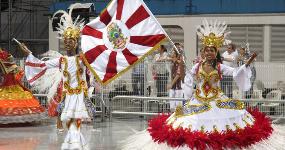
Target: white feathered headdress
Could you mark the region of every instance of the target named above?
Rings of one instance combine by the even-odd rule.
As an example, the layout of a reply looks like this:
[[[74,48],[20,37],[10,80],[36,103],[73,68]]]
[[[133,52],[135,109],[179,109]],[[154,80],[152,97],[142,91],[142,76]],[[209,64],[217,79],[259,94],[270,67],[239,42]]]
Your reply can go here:
[[[77,16],[77,17],[73,23],[72,16],[72,10],[77,6],[82,4],[78,3],[75,3],[70,6],[69,13],[63,10],[60,10],[54,13],[53,18],[58,14],[60,13],[62,14],[60,18],[60,22],[58,24],[59,27],[57,27],[58,32],[60,36],[59,38],[61,39],[68,38],[78,39],[80,35],[80,32],[84,25],[84,19],[80,20],[79,19],[80,16]]]
[[[213,46],[217,48],[217,49],[221,47],[222,45],[226,45],[230,43],[231,43],[231,41],[225,38],[230,34],[230,31],[226,32],[225,31],[227,27],[227,25],[224,21],[223,23],[219,21],[215,20],[214,23],[211,19],[210,24],[205,18],[203,21],[203,24],[197,27],[197,34],[202,42],[203,45],[206,46]]]

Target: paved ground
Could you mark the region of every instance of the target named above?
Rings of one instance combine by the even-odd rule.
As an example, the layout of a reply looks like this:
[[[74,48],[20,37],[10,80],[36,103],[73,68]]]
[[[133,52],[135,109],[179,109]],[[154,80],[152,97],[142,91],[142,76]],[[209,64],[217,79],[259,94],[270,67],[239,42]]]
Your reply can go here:
[[[0,150],[59,150],[66,134],[66,130],[64,133],[57,133],[55,124],[55,120],[47,120],[43,122],[35,124],[22,124],[12,125],[6,126],[0,125]],[[128,119],[113,119],[112,121],[108,121],[102,122],[98,121],[94,124],[91,123],[83,125],[82,130],[83,134],[85,138],[88,142],[91,150],[114,150],[119,149],[119,142],[131,135],[136,131],[140,131],[147,128],[147,124],[145,120],[140,118],[134,119],[130,118]],[[278,123],[285,128],[285,120],[279,120]]]
[[[55,123],[52,119],[47,121],[39,124],[20,125],[6,126],[0,126],[0,150],[59,150],[62,142],[63,142],[66,132],[59,134],[56,130]],[[82,128],[82,132],[89,144],[90,150],[113,150],[118,149],[118,142],[124,139],[135,132],[134,131],[138,131],[142,130],[146,128],[146,121],[139,119],[117,119],[110,122],[97,122],[93,125],[94,124],[84,124]]]

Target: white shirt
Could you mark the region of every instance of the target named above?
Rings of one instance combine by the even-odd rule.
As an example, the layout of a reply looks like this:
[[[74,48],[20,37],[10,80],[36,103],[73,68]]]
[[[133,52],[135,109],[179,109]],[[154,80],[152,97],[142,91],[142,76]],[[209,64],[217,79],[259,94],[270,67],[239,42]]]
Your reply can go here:
[[[163,52],[163,53],[161,56],[160,53],[156,54],[154,58],[155,62],[155,69],[156,73],[161,74],[165,74],[170,72],[170,62],[165,60],[163,61],[157,61],[160,59],[166,59],[168,56],[167,52]]]
[[[222,55],[222,57],[229,59],[233,60],[231,62],[227,61],[223,61],[223,64],[231,67],[237,67],[237,65],[236,61],[238,56],[238,52],[236,50],[230,54],[229,55],[228,51],[225,51]]]

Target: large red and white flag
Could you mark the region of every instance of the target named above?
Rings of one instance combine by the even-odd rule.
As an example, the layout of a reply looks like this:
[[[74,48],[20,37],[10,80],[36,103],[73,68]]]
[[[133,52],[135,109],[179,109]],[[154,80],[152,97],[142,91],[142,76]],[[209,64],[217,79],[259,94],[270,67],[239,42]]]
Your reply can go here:
[[[85,56],[84,60],[88,67],[95,76],[99,82],[105,85],[130,68],[134,64],[142,59],[155,49],[166,36],[161,26],[142,0],[113,0],[100,15],[100,16],[93,20],[84,27],[82,31],[82,35],[81,46]]]

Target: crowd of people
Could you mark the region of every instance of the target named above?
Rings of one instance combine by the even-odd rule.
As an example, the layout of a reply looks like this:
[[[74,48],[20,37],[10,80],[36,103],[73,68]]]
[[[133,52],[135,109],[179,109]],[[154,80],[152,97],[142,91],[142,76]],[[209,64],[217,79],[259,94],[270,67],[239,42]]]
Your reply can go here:
[[[138,65],[133,68],[132,73],[132,85],[133,95],[139,95],[143,96],[145,92],[146,81],[147,77],[146,68],[149,63],[151,63],[152,71],[152,75],[155,82],[155,89],[150,90],[148,86],[148,93],[155,91],[155,96],[160,97],[181,98],[185,97],[182,88],[184,82],[181,78],[181,74],[185,73],[186,68],[181,70],[179,66],[184,64],[183,60],[185,59],[183,45],[180,43],[173,43],[177,48],[172,47],[172,49],[167,49],[165,45],[161,45],[158,50],[157,54],[155,54],[153,60],[140,62]],[[242,66],[250,58],[251,54],[248,44],[242,45],[238,48],[233,42],[225,46],[225,52],[217,54],[221,63],[227,66],[235,68]],[[221,89],[229,98],[233,98],[233,91],[235,87],[232,76],[223,75],[220,83],[221,85]],[[252,74],[251,79],[251,88],[247,91],[242,94],[244,98],[251,98],[253,91],[254,84],[256,77],[256,70],[253,62],[250,67]],[[204,48],[201,48],[197,56],[193,61],[192,66],[205,60]],[[170,101],[170,110],[173,111],[178,105],[182,105],[181,101]],[[192,88],[195,89],[195,84]]]

